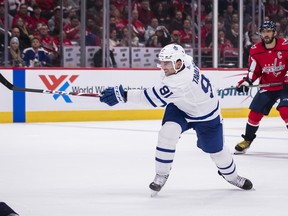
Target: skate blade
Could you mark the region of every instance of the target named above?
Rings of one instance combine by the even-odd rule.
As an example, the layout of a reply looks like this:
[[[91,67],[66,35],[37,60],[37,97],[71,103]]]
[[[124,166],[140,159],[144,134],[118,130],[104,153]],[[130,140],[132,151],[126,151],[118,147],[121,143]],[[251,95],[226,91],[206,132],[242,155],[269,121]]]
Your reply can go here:
[[[158,192],[153,190],[151,190],[151,196],[150,194],[151,198],[152,198],[157,196],[158,194]]]
[[[240,151],[235,150],[234,155],[238,155],[245,154],[247,150],[248,149],[244,149],[246,150]]]

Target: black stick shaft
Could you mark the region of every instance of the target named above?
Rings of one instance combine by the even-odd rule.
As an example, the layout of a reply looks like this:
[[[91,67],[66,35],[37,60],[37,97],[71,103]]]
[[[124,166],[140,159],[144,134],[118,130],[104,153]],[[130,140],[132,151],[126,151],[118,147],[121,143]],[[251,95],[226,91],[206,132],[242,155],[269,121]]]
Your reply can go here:
[[[0,72],[0,82],[9,89],[13,91],[31,92],[36,93],[52,94],[67,95],[78,96],[95,97],[101,97],[101,95],[96,93],[95,94],[91,93],[92,94],[87,93],[71,92],[62,91],[50,90],[41,89],[25,88],[18,87],[9,82]]]
[[[279,86],[283,84],[281,83],[270,83],[266,84],[259,84],[246,86],[250,88],[255,87],[264,87]],[[237,89],[237,87],[230,87],[226,88],[220,88],[217,90],[226,90]]]

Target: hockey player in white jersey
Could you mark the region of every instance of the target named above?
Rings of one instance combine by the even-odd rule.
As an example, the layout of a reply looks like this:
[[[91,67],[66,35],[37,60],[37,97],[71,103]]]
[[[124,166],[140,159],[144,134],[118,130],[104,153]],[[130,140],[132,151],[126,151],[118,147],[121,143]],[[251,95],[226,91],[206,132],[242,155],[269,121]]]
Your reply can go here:
[[[199,68],[195,65],[191,56],[185,54],[184,49],[179,45],[175,44],[171,44],[164,47],[159,54],[160,66],[163,73],[163,79],[159,86],[144,90],[131,90],[125,91],[122,86],[110,87],[103,91],[100,101],[112,106],[120,102],[131,102],[156,107],[166,107],[164,116],[162,122],[162,127],[159,132],[155,158],[156,168],[156,175],[153,181],[149,186],[152,191],[152,196],[158,193],[162,188],[168,179],[172,165],[175,153],[176,145],[182,133],[190,129],[195,129],[197,136],[197,147],[208,153],[216,165],[219,173],[226,180],[230,183],[244,190],[249,190],[253,188],[252,181],[238,175],[232,156],[228,149],[224,146],[222,120],[220,113],[219,102],[215,91],[209,80],[200,72]]]

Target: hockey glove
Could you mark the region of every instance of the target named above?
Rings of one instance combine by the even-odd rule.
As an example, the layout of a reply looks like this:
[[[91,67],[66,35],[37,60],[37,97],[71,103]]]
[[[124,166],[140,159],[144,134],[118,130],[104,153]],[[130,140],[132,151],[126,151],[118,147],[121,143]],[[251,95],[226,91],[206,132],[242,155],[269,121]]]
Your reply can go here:
[[[249,79],[245,77],[243,79],[239,81],[236,87],[236,90],[239,92],[248,92],[250,84],[251,85],[252,85],[252,81]]]
[[[100,102],[103,102],[110,106],[113,106],[121,102],[125,103],[127,100],[127,92],[125,92],[122,86],[123,85],[118,85],[120,86],[110,87],[109,87],[106,89],[101,93],[103,95],[100,98]]]

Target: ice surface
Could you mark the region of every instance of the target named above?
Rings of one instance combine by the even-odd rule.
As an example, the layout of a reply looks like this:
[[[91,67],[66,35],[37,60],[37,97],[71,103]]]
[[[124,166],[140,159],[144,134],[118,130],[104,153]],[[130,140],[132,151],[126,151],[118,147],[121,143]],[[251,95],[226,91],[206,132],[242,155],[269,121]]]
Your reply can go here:
[[[235,155],[234,158],[240,175],[247,177],[254,183],[254,191],[243,191],[229,184],[217,174],[216,168],[209,156],[196,147],[196,138],[193,130],[183,134],[178,144],[173,167],[169,178],[165,186],[156,198],[151,198],[148,186],[154,177],[154,152],[161,121],[84,122],[8,124],[0,124],[0,199],[10,205],[22,216],[137,216],[191,216],[244,216],[248,215],[277,216],[288,215],[288,132],[281,118],[264,118],[257,133],[257,137],[246,155]],[[235,144],[243,139],[239,136],[245,131],[246,118],[236,119],[226,118],[224,122],[225,143],[232,152]]]

